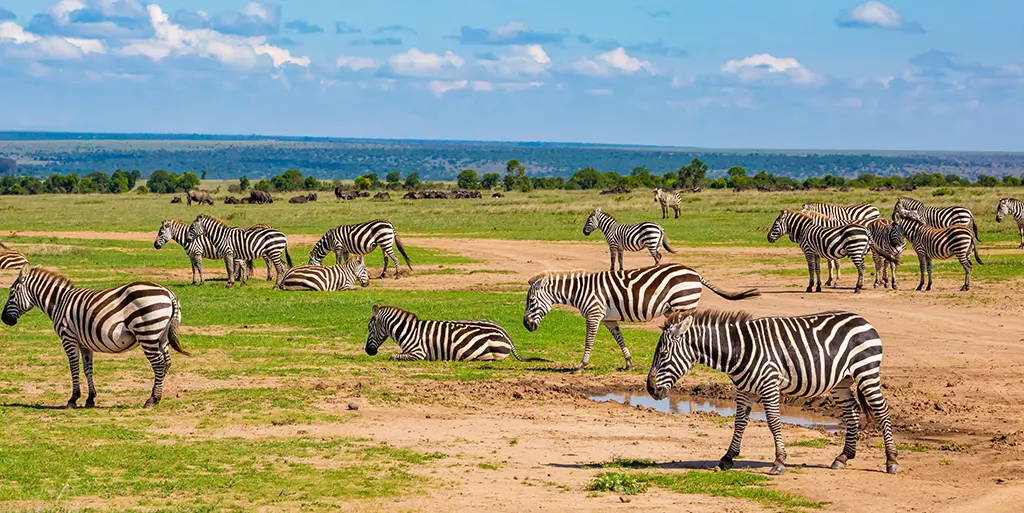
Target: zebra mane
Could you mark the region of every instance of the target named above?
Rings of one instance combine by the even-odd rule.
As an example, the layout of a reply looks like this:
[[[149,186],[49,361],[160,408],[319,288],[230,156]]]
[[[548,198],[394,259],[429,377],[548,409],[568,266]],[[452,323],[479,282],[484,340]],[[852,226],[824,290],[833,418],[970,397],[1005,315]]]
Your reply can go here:
[[[206,213],[202,213],[197,216],[197,220],[201,219],[205,219],[224,227],[230,226],[223,220],[215,216]]]
[[[403,315],[410,317],[414,320],[418,320],[418,315],[412,312],[402,308],[394,306],[377,306],[376,309],[386,309],[391,310]]]
[[[616,218],[611,214],[598,209],[595,210],[600,213],[614,221],[616,221]]]
[[[528,284],[532,285],[536,282],[546,277],[561,277],[579,273],[587,273],[591,272],[584,269],[573,269],[571,270],[557,270],[553,271],[549,270],[538,273],[528,279]]]
[[[918,200],[909,197],[903,196],[898,199],[897,202],[905,205],[911,208],[918,208],[925,205],[924,203]]]
[[[74,286],[70,278],[58,272],[45,269],[41,267],[32,267],[28,269],[27,274],[37,275],[42,275],[49,278],[50,280],[65,286],[72,287]]]
[[[705,309],[695,312],[681,311],[673,312],[667,316],[662,328],[665,329],[680,322],[691,315],[693,316],[693,325],[716,325],[729,324],[748,321],[754,319],[753,315],[745,311],[739,310],[728,311],[713,309]]]

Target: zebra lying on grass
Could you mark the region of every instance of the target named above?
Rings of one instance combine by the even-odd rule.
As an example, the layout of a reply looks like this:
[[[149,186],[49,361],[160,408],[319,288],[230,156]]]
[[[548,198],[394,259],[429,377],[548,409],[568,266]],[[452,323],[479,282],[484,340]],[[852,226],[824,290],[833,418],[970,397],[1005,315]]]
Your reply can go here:
[[[733,459],[740,454],[741,442],[753,402],[758,399],[764,406],[767,421],[775,442],[776,458],[769,474],[778,475],[785,471],[786,454],[781,431],[780,403],[782,395],[807,398],[830,394],[842,411],[846,431],[843,452],[833,461],[832,468],[841,470],[855,456],[860,412],[870,413],[881,426],[886,455],[886,473],[896,473],[898,469],[897,452],[887,405],[881,391],[879,371],[882,358],[882,344],[876,329],[863,318],[851,312],[833,311],[795,317],[775,317],[755,318],[743,312],[702,311],[695,314],[675,313],[667,319],[647,379],[647,392],[656,399],[664,398],[673,385],[697,363],[725,372],[737,387],[734,434],[728,450],[718,463],[724,471],[733,466]]]
[[[935,228],[943,228],[957,225],[961,225],[970,227],[976,239],[980,241],[977,225],[974,217],[970,210],[961,206],[937,207],[926,206],[923,202],[907,197],[899,197],[895,203],[892,218],[897,221],[897,212],[901,209],[917,212],[925,225]]]
[[[679,219],[681,198],[679,193],[675,191],[658,188],[654,188],[654,201],[660,204],[663,216],[662,219],[666,219],[668,211],[671,208],[674,212],[674,218]]]
[[[859,293],[862,288],[865,269],[864,258],[869,248],[870,235],[864,226],[853,224],[831,227],[820,225],[817,216],[803,213],[782,210],[773,224],[768,236],[769,243],[774,243],[787,233],[791,240],[799,245],[804,254],[808,266],[809,282],[806,292],[821,292],[820,269],[820,258],[837,260],[843,257],[850,257],[858,271],[858,279],[854,292]]]
[[[284,290],[336,291],[356,290],[369,285],[368,273],[361,254],[344,263],[333,266],[301,265],[295,266],[286,272],[280,288]]]
[[[1017,223],[1019,229],[1021,241],[1018,249],[1024,249],[1024,203],[1017,199],[1011,198],[1001,198],[997,208],[996,221],[1000,223],[1007,214],[1011,215]]]
[[[488,321],[451,321],[421,320],[413,313],[397,307],[374,305],[368,327],[368,335],[365,350],[368,355],[375,356],[379,348],[389,337],[394,339],[402,349],[401,353],[391,355],[390,359],[407,361],[420,360],[439,360],[462,361],[472,360],[495,361],[505,360],[510,353],[519,361],[548,361],[540,358],[520,358],[507,332],[498,324]]]
[[[370,253],[379,246],[385,260],[380,278],[384,278],[390,260],[394,262],[395,270],[395,278],[399,279],[400,267],[398,259],[394,251],[395,246],[403,257],[410,271],[412,270],[408,257],[392,223],[384,220],[374,220],[351,225],[342,225],[328,231],[316,244],[312,250],[309,259],[309,265],[321,265],[324,258],[329,252],[334,251],[337,263],[346,262],[350,254],[365,255]]]
[[[905,240],[909,240],[919,260],[920,281],[916,290],[920,291],[924,286],[925,271],[927,268],[928,280],[926,290],[930,291],[932,286],[932,260],[936,258],[945,259],[955,256],[964,268],[965,280],[960,290],[965,291],[969,290],[973,265],[970,259],[972,251],[978,264],[982,264],[977,248],[977,241],[971,230],[963,225],[954,225],[943,228],[934,228],[926,225],[918,212],[907,210],[897,206],[895,215],[896,221],[890,236],[893,245],[903,244]]]
[[[188,355],[179,342],[176,330],[181,320],[181,309],[177,298],[169,289],[151,282],[136,282],[105,290],[93,290],[75,287],[69,279],[60,274],[37,267],[24,266],[10,289],[10,294],[2,312],[2,322],[13,327],[20,317],[34,307],[39,307],[52,321],[69,361],[72,378],[72,395],[65,407],[74,409],[81,394],[79,376],[80,358],[88,384],[88,394],[85,407],[95,406],[96,392],[93,381],[93,353],[122,353],[140,344],[154,371],[155,379],[151,395],[143,407],[150,407],[161,401],[164,377],[171,364],[169,347],[180,353]]]
[[[20,252],[10,249],[2,243],[0,243],[0,270],[15,269],[19,269],[23,266],[29,264],[29,262],[26,256]]]
[[[233,287],[235,279],[235,260],[250,260],[260,257],[274,264],[277,272],[277,280],[274,287],[280,286],[286,268],[282,259],[282,252],[286,259],[289,267],[293,264],[287,246],[287,238],[282,232],[270,228],[258,227],[245,228],[228,226],[223,220],[207,214],[199,214],[189,228],[187,238],[188,244],[204,236],[210,239],[219,254],[224,257],[228,276],[227,288]]]
[[[195,285],[197,270],[200,278],[199,283],[200,287],[205,281],[202,265],[202,259],[223,259],[223,255],[219,253],[217,248],[208,237],[199,237],[190,243],[187,240],[189,225],[175,220],[163,220],[154,243],[154,248],[159,250],[170,241],[173,240],[183,248],[190,260],[192,267],[192,284]],[[253,272],[253,261],[236,260],[236,279],[246,282]],[[265,259],[267,270],[267,281],[272,279],[270,261]],[[248,227],[251,229],[270,228],[265,224],[259,224]]]
[[[546,271],[529,279],[530,288],[527,295],[524,316],[524,327],[531,332],[538,330],[541,321],[556,303],[576,307],[586,320],[586,340],[582,362],[572,373],[578,373],[588,366],[594,341],[600,324],[604,325],[612,334],[619,346],[626,363],[626,370],[633,368],[632,358],[617,322],[644,322],[675,311],[691,310],[697,307],[703,287],[707,287],[718,295],[729,300],[738,300],[761,295],[754,288],[735,293],[725,292],[717,289],[693,269],[679,264],[665,264],[645,268],[593,273],[581,270],[567,271]]]
[[[604,234],[610,251],[611,265],[610,270],[615,271],[616,254],[618,258],[619,268],[624,270],[623,261],[623,252],[628,251],[640,251],[646,248],[651,254],[657,266],[662,257],[659,251],[659,246],[663,246],[669,253],[677,253],[669,245],[662,228],[654,222],[643,222],[635,224],[620,224],[609,214],[603,213],[599,207],[593,211],[588,218],[583,228],[583,234],[589,236],[595,229],[600,229]]]

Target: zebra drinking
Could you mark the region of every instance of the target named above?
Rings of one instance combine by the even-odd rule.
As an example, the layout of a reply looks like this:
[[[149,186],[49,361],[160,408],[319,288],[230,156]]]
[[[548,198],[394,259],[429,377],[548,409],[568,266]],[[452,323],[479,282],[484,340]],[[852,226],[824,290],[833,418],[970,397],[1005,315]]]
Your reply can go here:
[[[1018,249],[1024,249],[1024,203],[1017,199],[1011,198],[1001,198],[997,207],[996,221],[1000,223],[1007,214],[1011,215],[1017,223],[1019,229],[1021,242]]]
[[[896,219],[890,237],[892,244],[903,244],[905,240],[909,240],[919,260],[920,281],[916,290],[920,291],[924,286],[925,271],[927,268],[928,282],[925,290],[930,291],[932,286],[932,260],[936,258],[945,259],[955,256],[964,268],[965,278],[961,291],[969,290],[973,265],[970,259],[972,251],[978,264],[982,264],[977,248],[977,242],[972,230],[961,224],[938,228],[927,226],[918,211],[906,210],[897,206]]]
[[[12,250],[2,243],[0,243],[0,270],[15,269],[19,269],[23,266],[29,264],[27,257],[19,251]]]
[[[796,242],[804,253],[808,266],[809,284],[805,292],[821,292],[820,269],[820,258],[837,260],[843,257],[849,257],[857,268],[858,278],[854,293],[859,293],[862,288],[865,269],[864,258],[869,248],[870,237],[867,229],[857,224],[849,224],[832,227],[820,225],[815,218],[807,214],[782,210],[773,224],[768,236],[769,243],[774,243],[784,235],[789,235],[791,241]]]
[[[121,353],[139,345],[153,368],[155,379],[151,395],[143,407],[151,407],[161,400],[165,375],[171,364],[169,349],[188,355],[180,344],[176,331],[181,319],[181,309],[177,298],[169,289],[152,282],[136,282],[105,290],[94,290],[75,287],[67,277],[41,268],[25,265],[11,287],[9,296],[2,312],[2,322],[13,327],[20,317],[34,307],[40,308],[52,321],[69,361],[72,379],[72,394],[65,407],[74,409],[81,394],[79,376],[80,359],[88,384],[88,394],[85,407],[95,406],[96,392],[93,381],[93,353]]]
[[[196,285],[196,274],[198,269],[200,287],[205,283],[202,265],[202,259],[222,259],[223,255],[219,253],[217,247],[206,237],[199,237],[190,243],[187,240],[189,225],[175,220],[164,220],[159,228],[154,244],[155,249],[160,249],[172,240],[182,246],[189,258],[192,266],[192,284]],[[236,260],[235,264],[237,269],[236,278],[244,283],[253,271],[253,261]],[[272,279],[270,262],[265,260],[268,281]],[[265,223],[248,227],[252,229],[269,228]]]
[[[189,227],[186,243],[191,245],[196,239],[206,236],[224,258],[228,276],[227,287],[232,287],[235,280],[235,260],[252,260],[259,257],[274,264],[277,274],[275,287],[280,286],[286,268],[281,257],[283,253],[290,268],[292,262],[287,246],[287,238],[282,232],[269,228],[260,227],[246,228],[228,226],[223,220],[207,214],[199,214]]]
[[[920,201],[907,197],[899,197],[895,203],[892,218],[896,220],[898,210],[903,209],[917,212],[925,225],[935,228],[944,228],[949,226],[960,225],[969,226],[972,230],[975,238],[980,241],[977,225],[973,215],[970,210],[962,206],[934,207],[927,206]]]
[[[358,255],[345,263],[332,266],[306,265],[300,265],[293,267],[286,272],[280,288],[284,290],[334,291],[358,290],[356,283],[363,287],[369,286],[368,274],[362,256]]]
[[[582,362],[572,373],[582,372],[589,364],[593,344],[600,324],[604,324],[618,344],[626,363],[626,370],[633,368],[632,358],[623,338],[618,322],[644,322],[675,311],[684,311],[696,308],[704,286],[727,300],[738,300],[761,295],[754,289],[733,293],[717,289],[693,269],[679,264],[665,264],[645,268],[591,273],[586,271],[547,271],[530,278],[524,314],[524,327],[531,332],[535,331],[554,304],[565,304],[575,307],[586,320],[586,340]]]
[[[380,278],[384,278],[390,260],[394,262],[395,270],[395,279],[399,278],[400,266],[397,256],[394,251],[395,246],[403,257],[410,271],[413,271],[408,257],[392,223],[380,219],[352,225],[342,225],[328,231],[316,244],[310,254],[309,265],[321,265],[324,258],[329,252],[334,251],[337,263],[346,262],[350,254],[365,255],[370,253],[379,246],[384,258],[384,263]]]
[[[775,317],[755,318],[743,312],[702,311],[694,314],[677,312],[667,319],[647,378],[647,391],[654,398],[662,400],[677,381],[695,364],[699,363],[726,373],[737,387],[734,433],[730,446],[718,464],[722,470],[730,469],[740,451],[742,438],[754,400],[759,400],[764,406],[767,421],[775,442],[776,457],[769,474],[778,475],[785,471],[786,452],[782,437],[780,410],[781,395],[808,398],[830,394],[842,411],[846,431],[843,452],[833,461],[832,468],[841,470],[855,456],[860,412],[870,413],[881,426],[886,455],[886,473],[896,473],[898,469],[897,455],[887,404],[881,390],[879,370],[882,358],[882,343],[875,328],[863,318],[851,312],[831,311],[796,317]]]
[[[663,216],[662,219],[666,219],[669,208],[671,208],[674,212],[674,218],[679,218],[681,198],[679,193],[675,191],[659,188],[654,188],[654,201],[660,204]]]
[[[590,215],[584,225],[583,230],[584,235],[589,236],[595,229],[600,229],[605,236],[610,252],[611,265],[610,270],[615,271],[616,254],[618,258],[619,269],[624,269],[623,262],[623,252],[628,251],[640,251],[646,248],[654,258],[655,265],[659,264],[662,257],[659,251],[659,246],[663,246],[669,253],[677,253],[669,245],[663,230],[658,224],[651,222],[643,222],[635,224],[618,224],[614,217],[597,208]]]

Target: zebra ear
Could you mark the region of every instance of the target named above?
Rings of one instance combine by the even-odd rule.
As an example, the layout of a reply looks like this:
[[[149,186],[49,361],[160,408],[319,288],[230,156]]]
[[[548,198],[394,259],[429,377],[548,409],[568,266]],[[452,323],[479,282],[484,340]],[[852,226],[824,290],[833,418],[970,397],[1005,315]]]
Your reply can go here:
[[[19,273],[18,277],[20,278],[32,267],[31,264],[27,263],[23,265],[22,265],[19,271]]]
[[[380,307],[377,305],[373,305],[372,307],[372,311],[374,314],[377,313]]]
[[[669,335],[673,338],[679,338],[690,328],[693,322],[693,315],[688,315],[680,321],[670,325],[667,329]]]

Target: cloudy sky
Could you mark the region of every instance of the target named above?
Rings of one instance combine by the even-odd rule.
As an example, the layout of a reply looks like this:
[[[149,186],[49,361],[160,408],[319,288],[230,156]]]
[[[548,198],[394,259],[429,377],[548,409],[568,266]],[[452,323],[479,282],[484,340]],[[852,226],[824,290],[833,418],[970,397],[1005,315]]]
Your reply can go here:
[[[521,0],[514,2],[467,0],[310,0],[270,3],[229,0],[0,0],[0,130],[265,134],[351,137],[592,142],[740,148],[1024,150],[1019,128],[1024,115],[1024,2],[1009,0],[954,1],[724,0]]]

